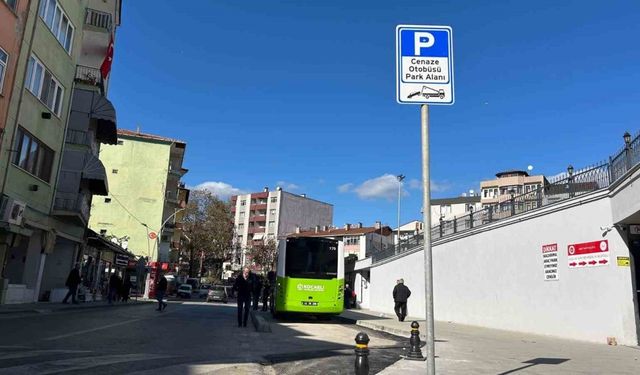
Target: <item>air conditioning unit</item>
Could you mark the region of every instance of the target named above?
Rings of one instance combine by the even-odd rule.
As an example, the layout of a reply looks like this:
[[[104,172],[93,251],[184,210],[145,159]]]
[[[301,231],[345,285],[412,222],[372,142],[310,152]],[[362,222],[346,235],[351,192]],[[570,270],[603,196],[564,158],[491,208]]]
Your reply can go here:
[[[22,223],[24,211],[26,207],[26,203],[18,201],[10,197],[4,196],[2,200],[1,208],[0,212],[2,215],[2,220],[15,225],[21,225]]]

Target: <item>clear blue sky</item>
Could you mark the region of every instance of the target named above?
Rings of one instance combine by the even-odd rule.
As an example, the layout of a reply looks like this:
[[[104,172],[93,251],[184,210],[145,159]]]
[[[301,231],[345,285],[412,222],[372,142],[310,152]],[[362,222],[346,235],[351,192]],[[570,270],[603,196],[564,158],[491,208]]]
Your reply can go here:
[[[110,96],[118,111],[118,126],[178,138],[188,143],[185,166],[191,170],[184,178],[189,187],[205,183],[216,192],[256,191],[277,185],[335,205],[334,223],[382,221],[395,226],[397,212],[392,179],[385,174],[405,174],[407,195],[403,199],[402,222],[420,218],[421,196],[417,181],[421,174],[419,107],[395,103],[395,26],[400,23],[450,25],[453,29],[456,87],[456,104],[431,108],[433,197],[458,196],[503,169],[534,167],[534,172],[554,176],[571,163],[577,168],[605,159],[622,146],[622,133],[640,131],[640,47],[640,1],[617,1],[324,1],[187,1],[183,2],[124,0],[122,24],[117,34]]]

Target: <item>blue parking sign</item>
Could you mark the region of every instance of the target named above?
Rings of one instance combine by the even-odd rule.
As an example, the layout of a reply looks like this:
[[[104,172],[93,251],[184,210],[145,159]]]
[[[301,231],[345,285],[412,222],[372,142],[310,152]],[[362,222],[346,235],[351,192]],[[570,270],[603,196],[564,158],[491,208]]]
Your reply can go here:
[[[452,30],[450,26],[404,25],[398,25],[396,29],[396,74],[397,78],[396,97],[399,104],[433,104],[450,105],[454,103],[454,88]]]

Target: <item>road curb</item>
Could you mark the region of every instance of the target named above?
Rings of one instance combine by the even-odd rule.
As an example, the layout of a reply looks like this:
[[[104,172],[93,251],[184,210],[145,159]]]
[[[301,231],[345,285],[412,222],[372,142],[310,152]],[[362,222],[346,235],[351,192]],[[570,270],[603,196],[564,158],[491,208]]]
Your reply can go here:
[[[406,338],[411,336],[411,332],[410,328],[408,329],[401,329],[390,327],[380,324],[378,324],[372,321],[364,320],[357,320],[355,324],[362,327],[391,334],[399,337]],[[421,332],[420,337],[422,340],[426,340],[426,334],[422,333]]]
[[[250,313],[251,319],[256,331],[259,332],[272,332],[270,325],[268,321],[263,315],[256,311],[251,311]]]

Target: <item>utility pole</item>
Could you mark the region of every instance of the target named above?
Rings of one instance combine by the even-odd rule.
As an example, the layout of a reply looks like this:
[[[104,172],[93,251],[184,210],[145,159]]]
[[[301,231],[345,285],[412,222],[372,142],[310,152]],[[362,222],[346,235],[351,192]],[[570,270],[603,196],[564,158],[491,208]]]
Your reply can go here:
[[[398,204],[397,233],[397,238],[396,249],[398,249],[400,242],[400,234],[401,214],[400,216],[401,210],[401,200],[402,186],[402,182],[405,178],[405,176],[401,174],[400,174],[396,176],[396,177],[398,181]]]

